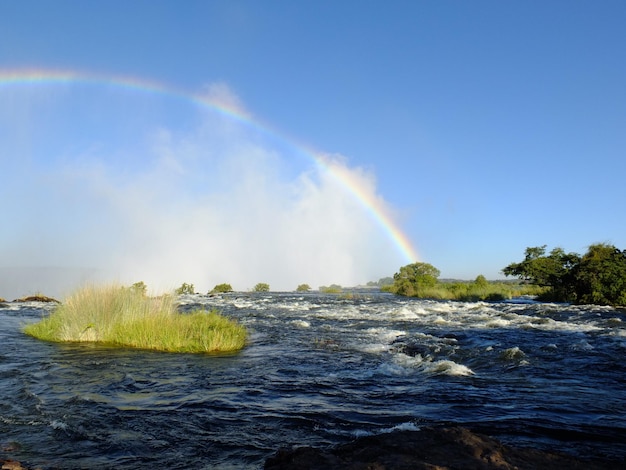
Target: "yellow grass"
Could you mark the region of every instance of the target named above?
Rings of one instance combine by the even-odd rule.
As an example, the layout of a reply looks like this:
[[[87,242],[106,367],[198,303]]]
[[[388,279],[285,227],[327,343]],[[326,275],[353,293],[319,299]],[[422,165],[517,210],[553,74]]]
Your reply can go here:
[[[199,353],[204,352],[222,352],[238,350],[244,347],[247,335],[244,327],[233,321],[217,313],[200,310],[184,314],[177,312],[174,298],[170,296],[155,298],[147,297],[137,290],[113,286],[83,288],[72,295],[47,317],[38,322],[24,327],[24,333],[43,340],[59,342],[94,342],[120,346],[171,352]]]

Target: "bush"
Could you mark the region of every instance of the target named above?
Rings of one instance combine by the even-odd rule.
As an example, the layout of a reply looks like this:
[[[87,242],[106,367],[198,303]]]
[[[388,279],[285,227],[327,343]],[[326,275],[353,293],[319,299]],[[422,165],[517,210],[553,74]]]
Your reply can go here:
[[[257,283],[254,288],[254,292],[268,292],[270,291],[270,287],[269,284],[265,283]]]
[[[343,292],[343,288],[339,285],[335,284],[331,284],[330,286],[320,286],[319,288],[320,292],[325,293],[332,293],[334,294]]]
[[[178,295],[191,294],[191,295],[195,294],[194,284],[190,284],[184,283],[174,292]]]
[[[209,294],[214,293],[226,293],[233,292],[233,289],[230,284],[226,283],[216,285],[213,289],[213,290],[209,291]]]
[[[178,313],[172,296],[167,295],[156,298],[146,297],[135,290],[115,286],[99,287],[90,287],[81,289],[67,299],[47,317],[38,322],[24,327],[24,333],[42,340],[58,342],[93,342],[119,346],[171,352],[183,352],[190,353],[232,351],[244,348],[247,334],[243,326],[216,313],[197,310],[187,314]]]
[[[297,286],[296,291],[297,292],[309,292],[311,289],[309,285],[307,284],[301,284]]]

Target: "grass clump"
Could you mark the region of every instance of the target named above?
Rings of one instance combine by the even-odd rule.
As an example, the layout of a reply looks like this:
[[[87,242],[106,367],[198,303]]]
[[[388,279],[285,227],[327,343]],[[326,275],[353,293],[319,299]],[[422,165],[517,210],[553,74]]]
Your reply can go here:
[[[83,288],[72,295],[47,317],[38,322],[24,327],[24,333],[42,340],[58,342],[93,342],[112,345],[170,352],[194,353],[235,351],[244,347],[247,335],[244,327],[235,322],[212,311],[197,310],[186,314],[179,313],[174,298],[168,295],[155,298],[145,296],[141,291],[117,286]]]

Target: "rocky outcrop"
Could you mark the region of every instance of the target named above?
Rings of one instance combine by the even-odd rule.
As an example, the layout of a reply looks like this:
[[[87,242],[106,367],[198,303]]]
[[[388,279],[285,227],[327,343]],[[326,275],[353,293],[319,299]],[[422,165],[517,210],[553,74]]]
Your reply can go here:
[[[36,295],[28,296],[13,300],[15,301],[13,302],[33,302],[54,303],[60,303],[59,301],[51,297],[46,296],[44,295],[38,294]]]
[[[626,462],[600,459],[588,460],[579,459],[572,456],[533,449],[506,446],[496,440],[461,427],[426,427],[418,431],[401,431],[360,438],[353,442],[328,449],[320,449],[309,447],[302,447],[290,450],[280,450],[266,461],[264,470],[329,470],[333,469],[350,470],[471,470],[536,470],[540,469],[563,470],[591,470],[624,469]]]

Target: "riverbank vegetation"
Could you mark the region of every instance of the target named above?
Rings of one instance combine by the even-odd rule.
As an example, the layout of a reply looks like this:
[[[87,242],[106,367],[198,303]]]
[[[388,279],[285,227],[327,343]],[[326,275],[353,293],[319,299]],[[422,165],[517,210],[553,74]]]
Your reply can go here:
[[[544,288],[539,300],[585,304],[626,306],[626,251],[620,250],[613,245],[601,243],[590,245],[587,252],[582,256],[576,253],[567,253],[561,248],[555,248],[546,255],[546,245],[526,248],[524,260],[518,263],[512,263],[503,269],[503,273],[508,276],[515,276],[527,283]]]
[[[319,287],[319,291],[320,293],[331,294],[339,294],[343,292],[343,287],[337,284],[332,284],[328,286],[321,286]]]
[[[393,276],[393,284],[386,284],[380,288],[384,291],[405,296],[441,300],[476,301],[498,301],[526,295],[533,296],[541,294],[545,288],[518,282],[496,281],[488,281],[483,275],[479,275],[473,282],[463,281],[438,281],[440,271],[430,264],[419,262],[404,266]]]
[[[139,289],[116,286],[90,287],[81,289],[69,297],[47,317],[38,322],[24,327],[24,333],[42,340],[58,342],[92,342],[120,346],[171,352],[194,353],[235,351],[244,347],[247,335],[244,327],[214,311],[197,310],[184,314],[178,312],[175,298],[169,295],[158,297],[148,297]]]
[[[231,285],[227,283],[223,283],[215,286],[212,290],[208,292],[208,294],[225,293],[229,293],[234,291]]]

